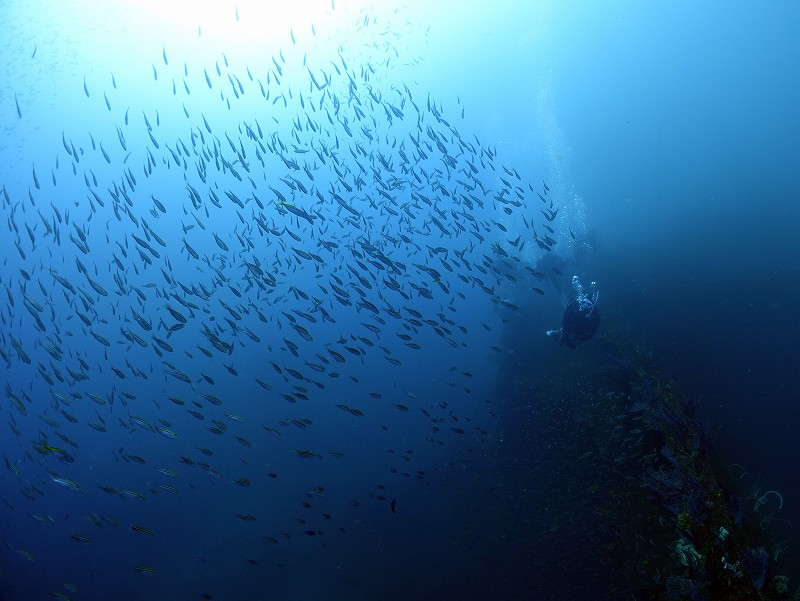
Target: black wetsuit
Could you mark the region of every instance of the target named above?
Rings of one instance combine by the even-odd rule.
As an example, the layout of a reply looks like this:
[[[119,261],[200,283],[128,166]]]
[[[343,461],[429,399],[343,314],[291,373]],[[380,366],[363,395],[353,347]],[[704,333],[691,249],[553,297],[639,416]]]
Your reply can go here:
[[[562,319],[562,326],[559,339],[560,343],[572,348],[578,343],[593,337],[599,325],[600,319],[597,308],[581,311],[577,299],[573,298],[568,304]]]

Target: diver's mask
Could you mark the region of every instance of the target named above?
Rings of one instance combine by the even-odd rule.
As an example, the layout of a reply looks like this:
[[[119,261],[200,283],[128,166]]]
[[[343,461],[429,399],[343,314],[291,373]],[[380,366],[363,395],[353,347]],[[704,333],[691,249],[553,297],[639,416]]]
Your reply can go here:
[[[591,295],[586,293],[577,276],[573,276],[572,283],[577,293],[576,300],[580,312],[586,313],[588,318],[594,312],[595,306],[599,297],[599,291],[596,282],[591,282],[590,289]]]

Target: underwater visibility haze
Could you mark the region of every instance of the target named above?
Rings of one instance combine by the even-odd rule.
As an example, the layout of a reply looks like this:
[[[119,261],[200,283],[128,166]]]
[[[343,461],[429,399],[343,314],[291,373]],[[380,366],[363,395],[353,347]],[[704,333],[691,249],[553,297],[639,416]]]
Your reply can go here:
[[[188,599],[791,599],[800,595],[800,562],[793,525],[800,515],[796,301],[800,294],[798,73],[800,8],[794,3],[590,2],[118,2],[44,0],[1,5],[3,78],[0,82],[0,182],[1,228],[0,394],[0,600]]]

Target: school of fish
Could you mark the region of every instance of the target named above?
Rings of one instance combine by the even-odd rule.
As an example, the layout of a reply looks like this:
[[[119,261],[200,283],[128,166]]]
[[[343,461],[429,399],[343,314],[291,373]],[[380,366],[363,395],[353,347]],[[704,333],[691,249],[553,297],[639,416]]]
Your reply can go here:
[[[116,123],[114,132],[58,132],[62,148],[49,164],[37,159],[25,188],[0,183],[5,251],[0,281],[7,301],[0,309],[0,366],[3,370],[4,506],[44,524],[60,521],[44,500],[67,494],[71,504],[85,502],[88,523],[68,536],[81,547],[94,545],[95,531],[115,528],[121,535],[156,541],[161,533],[130,513],[130,504],[170,494],[188,504],[204,502],[193,483],[210,479],[217,485],[252,490],[282,476],[283,465],[297,471],[343,470],[351,420],[383,429],[393,474],[425,480],[426,465],[414,465],[414,449],[407,449],[384,416],[392,411],[430,444],[446,447],[486,435],[486,425],[471,421],[457,399],[468,398],[481,366],[475,359],[497,352],[498,314],[477,316],[468,309],[482,303],[512,312],[518,305],[500,290],[521,286],[520,296],[544,294],[535,282],[548,277],[529,266],[532,259],[555,248],[558,208],[544,182],[533,183],[501,160],[495,147],[460,129],[464,108],[452,114],[422,89],[392,83],[392,65],[403,59],[384,25],[365,17],[356,25],[375,41],[368,54],[345,50],[316,63],[299,51],[300,36],[291,31],[286,48],[257,70],[225,55],[199,71],[180,63],[164,44],[151,73],[160,104],[137,110],[115,93],[121,74],[111,75],[104,87],[92,76],[75,85],[88,110],[107,113]],[[288,525],[259,511],[258,497],[219,515],[219,521],[252,523],[255,539],[275,546],[294,536],[321,537],[336,514],[328,509]],[[351,510],[367,497],[385,503],[390,515],[403,509],[389,483],[356,483],[345,493]],[[422,362],[437,366],[447,398],[412,373]],[[297,493],[307,510],[331,492],[325,481]],[[127,568],[152,577],[161,570],[144,555]],[[36,557],[6,531],[3,542],[27,561]],[[196,97],[215,100],[219,113],[196,110]],[[116,468],[86,471],[96,456]],[[117,511],[93,512],[98,496]],[[53,596],[70,600],[75,590],[67,585]],[[25,106],[15,97],[17,118],[25,119]],[[481,349],[468,349],[484,336],[493,338]]]

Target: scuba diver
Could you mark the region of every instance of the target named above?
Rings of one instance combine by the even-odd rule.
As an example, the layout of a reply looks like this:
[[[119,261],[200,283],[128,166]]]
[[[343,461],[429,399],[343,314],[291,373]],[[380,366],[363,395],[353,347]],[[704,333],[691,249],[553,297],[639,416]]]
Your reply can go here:
[[[559,344],[566,344],[569,348],[574,348],[576,344],[592,338],[599,326],[600,318],[596,306],[599,296],[599,292],[596,282],[592,282],[590,286],[590,294],[587,294],[577,276],[573,276],[572,284],[576,292],[575,298],[571,299],[567,305],[563,316],[561,328],[547,331],[546,335],[557,338]]]

